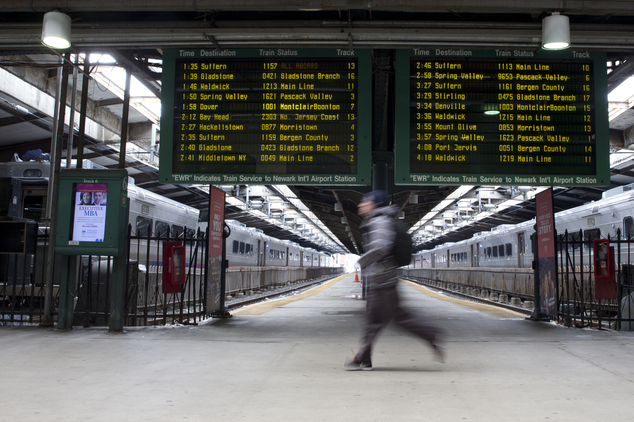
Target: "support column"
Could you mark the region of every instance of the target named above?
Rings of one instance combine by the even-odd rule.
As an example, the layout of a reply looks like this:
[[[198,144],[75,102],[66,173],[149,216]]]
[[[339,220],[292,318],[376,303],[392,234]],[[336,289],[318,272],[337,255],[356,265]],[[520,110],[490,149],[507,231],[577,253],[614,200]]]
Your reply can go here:
[[[130,96],[131,74],[131,70],[128,68],[126,68],[126,82],[125,87],[123,108],[122,117],[121,140],[120,146],[119,169],[125,169],[125,165],[126,147],[128,135],[128,120],[129,116]]]
[[[66,53],[65,57],[61,65],[61,72],[58,71],[58,90],[56,98],[56,107],[55,111],[57,118],[55,121],[55,130],[53,134],[51,149],[52,155],[52,162],[51,171],[49,177],[49,188],[47,208],[49,207],[49,243],[47,251],[47,258],[45,274],[45,302],[42,326],[53,326],[52,310],[53,294],[53,280],[55,253],[55,239],[57,220],[57,204],[59,193],[59,176],[61,169],[61,159],[65,119],[66,98],[68,85],[69,69],[64,63],[70,61],[70,53]],[[61,297],[61,285],[64,281],[63,278],[60,282],[60,295]],[[62,305],[60,297],[60,314]]]

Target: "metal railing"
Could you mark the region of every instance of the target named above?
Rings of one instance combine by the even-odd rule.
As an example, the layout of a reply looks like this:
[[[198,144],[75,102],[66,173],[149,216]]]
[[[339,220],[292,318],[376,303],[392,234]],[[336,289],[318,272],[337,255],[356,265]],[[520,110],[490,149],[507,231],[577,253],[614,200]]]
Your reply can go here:
[[[205,317],[206,289],[205,277],[206,267],[204,258],[207,254],[207,234],[199,230],[195,232],[190,232],[185,238],[171,239],[168,234],[160,237],[154,236],[129,236],[129,247],[130,251],[126,286],[125,325],[129,326],[146,325],[162,325],[172,323],[195,324]],[[163,293],[163,276],[162,272],[163,250],[163,242],[181,240],[186,248],[186,277],[180,293]]]
[[[45,271],[47,259],[47,248],[50,232],[46,230],[37,234],[35,253],[31,254],[6,254],[0,255],[0,324],[17,324],[38,325],[44,320],[45,284]],[[52,293],[53,313],[56,314],[59,295],[59,288],[54,288]]]
[[[593,239],[585,237],[582,231],[576,232],[566,232],[558,237],[557,247],[558,265],[558,285],[557,296],[559,321],[566,326],[585,327],[593,327],[601,329],[629,330],[634,329],[634,263],[632,257],[632,246],[634,239],[623,237],[619,228],[615,237],[607,236],[610,246],[614,247],[614,266],[615,270],[614,293],[610,299],[597,299],[596,288],[596,281],[594,273],[594,260]]]

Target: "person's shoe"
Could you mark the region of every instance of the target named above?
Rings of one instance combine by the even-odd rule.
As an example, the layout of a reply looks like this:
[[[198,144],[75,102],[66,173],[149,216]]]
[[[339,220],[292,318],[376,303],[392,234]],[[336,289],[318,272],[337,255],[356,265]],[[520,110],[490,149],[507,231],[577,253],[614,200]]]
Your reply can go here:
[[[432,343],[432,348],[434,356],[434,359],[442,363],[446,362],[445,361],[445,353],[444,348],[435,343]]]
[[[352,361],[348,360],[344,363],[344,369],[348,371],[359,371],[357,370],[369,371],[373,370],[371,361],[369,362],[364,362],[358,359],[358,356],[356,356],[351,360]]]

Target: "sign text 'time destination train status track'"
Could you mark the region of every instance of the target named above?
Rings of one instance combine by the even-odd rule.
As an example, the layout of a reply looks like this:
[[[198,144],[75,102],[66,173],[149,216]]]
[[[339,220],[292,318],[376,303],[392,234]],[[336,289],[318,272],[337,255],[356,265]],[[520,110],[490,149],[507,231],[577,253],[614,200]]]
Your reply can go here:
[[[171,183],[210,183],[360,185],[370,182],[371,152],[358,147],[371,145],[371,59],[369,50],[313,49],[270,49],[226,50],[183,49],[166,51],[164,59],[163,98],[160,181]]]
[[[418,49],[397,51],[396,183],[401,184],[493,184],[516,185],[595,185],[609,183],[606,59],[605,54],[570,51],[556,53],[513,50]]]

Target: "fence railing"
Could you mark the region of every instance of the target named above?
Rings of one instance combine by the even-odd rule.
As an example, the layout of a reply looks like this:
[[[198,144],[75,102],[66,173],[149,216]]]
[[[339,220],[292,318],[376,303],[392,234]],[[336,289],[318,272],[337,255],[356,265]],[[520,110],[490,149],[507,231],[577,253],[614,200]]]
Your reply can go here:
[[[46,274],[45,270],[47,261],[49,232],[45,231],[37,234],[35,253],[31,254],[0,254],[0,323],[9,324],[30,324],[37,325],[43,322],[44,318],[46,291]],[[56,306],[58,302],[59,294],[59,288],[55,285],[49,295],[49,299],[53,304],[53,314],[56,315]]]
[[[131,326],[142,325],[162,325],[174,322],[185,324],[194,324],[205,317],[206,279],[205,275],[206,267],[204,260],[207,253],[207,239],[206,232],[196,232],[190,231],[185,238],[174,239],[169,237],[169,232],[166,236],[158,237],[130,236],[128,274],[126,286],[125,325]],[[186,255],[185,282],[181,287],[181,293],[163,293],[163,277],[162,270],[163,252],[163,242],[181,240],[186,248]]]
[[[615,279],[615,291],[612,299],[597,299],[594,260],[593,238],[585,237],[582,231],[577,232],[566,232],[558,237],[557,247],[558,263],[558,289],[557,293],[558,311],[558,319],[566,326],[604,328],[634,330],[634,271],[633,248],[634,238],[624,238],[618,229],[615,237],[607,237],[608,242],[614,249]]]

